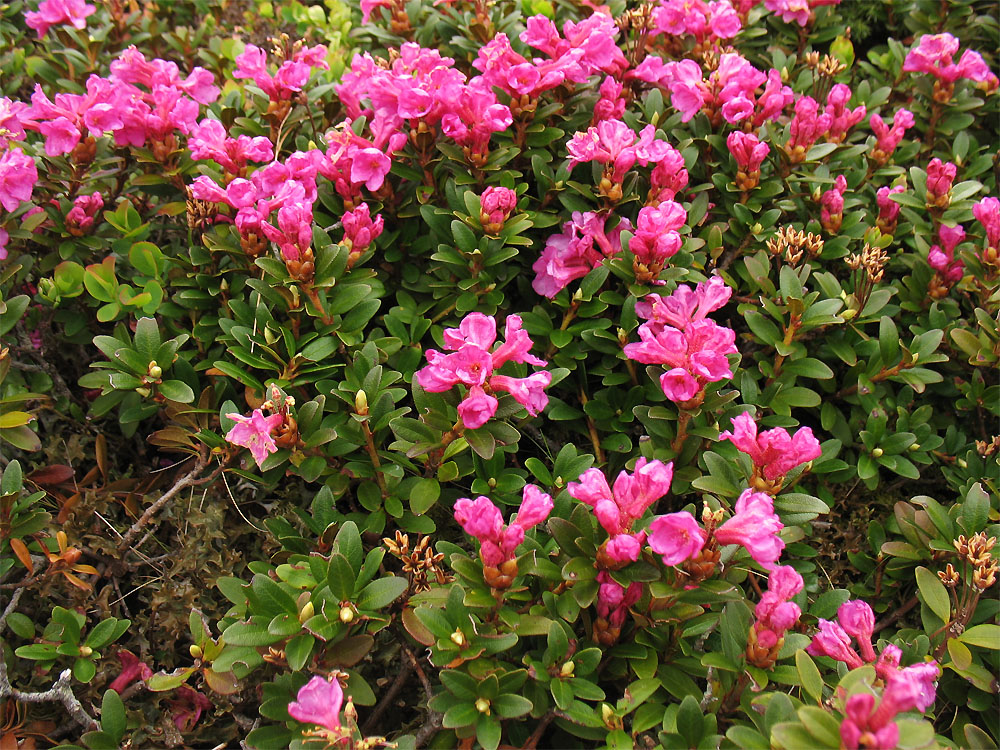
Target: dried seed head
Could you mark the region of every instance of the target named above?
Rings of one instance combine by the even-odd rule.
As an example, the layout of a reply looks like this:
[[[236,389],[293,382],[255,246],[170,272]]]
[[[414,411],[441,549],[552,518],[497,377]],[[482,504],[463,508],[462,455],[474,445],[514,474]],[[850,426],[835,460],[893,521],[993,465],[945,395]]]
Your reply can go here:
[[[958,585],[960,578],[959,574],[951,563],[948,563],[945,570],[938,572],[938,576],[944,585],[950,587],[954,587]]]

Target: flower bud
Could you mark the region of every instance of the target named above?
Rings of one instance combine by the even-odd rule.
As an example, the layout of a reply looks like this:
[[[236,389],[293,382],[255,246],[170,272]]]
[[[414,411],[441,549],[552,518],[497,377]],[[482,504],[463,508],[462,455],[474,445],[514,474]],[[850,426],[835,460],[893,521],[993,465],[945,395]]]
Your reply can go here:
[[[196,644],[192,644],[189,648],[189,653],[193,658],[197,659],[201,659],[203,655],[203,651],[200,646]]]
[[[155,360],[151,360],[148,366],[147,373],[149,377],[155,380],[160,378],[162,375],[162,369],[157,364]]]
[[[354,611],[349,605],[345,605],[340,608],[339,617],[340,621],[345,624],[350,624],[354,619]]]
[[[475,702],[475,706],[477,710],[481,713],[488,715],[490,714],[490,701],[484,698],[478,698]]]
[[[301,624],[305,622],[315,615],[315,608],[313,603],[309,600],[302,608],[299,613],[298,618]]]
[[[574,661],[566,661],[562,666],[560,670],[560,676],[565,678],[566,677],[570,677],[574,674],[575,666]]]
[[[359,390],[355,397],[355,410],[357,414],[363,416],[368,414],[368,404],[367,395],[364,390]]]
[[[457,630],[450,635],[450,640],[458,646],[463,648],[466,644],[466,639],[463,632],[459,629],[455,629]]]
[[[871,455],[875,458],[881,457],[884,453],[883,449],[876,447],[871,451]]]
[[[93,653],[93,649],[88,646],[84,645],[79,647],[79,653],[81,657],[90,657]]]

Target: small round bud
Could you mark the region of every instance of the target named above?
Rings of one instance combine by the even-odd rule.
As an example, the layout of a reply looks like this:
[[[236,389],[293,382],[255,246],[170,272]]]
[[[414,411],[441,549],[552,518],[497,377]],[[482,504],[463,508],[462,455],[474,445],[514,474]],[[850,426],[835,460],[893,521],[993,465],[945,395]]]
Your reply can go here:
[[[298,618],[301,624],[305,622],[315,615],[315,606],[310,600],[300,610]]]
[[[157,365],[155,361],[151,361],[148,368],[147,372],[149,377],[155,380],[159,379],[162,375],[162,368]]]
[[[574,674],[575,666],[574,661],[566,661],[562,666],[560,670],[560,677],[570,677]]]
[[[79,647],[79,653],[81,657],[90,657],[93,653],[93,649],[88,646],[84,645]]]
[[[884,453],[883,449],[876,447],[871,451],[871,455],[875,458],[881,457]]]
[[[463,632],[459,628],[450,635],[450,640],[458,646],[463,648],[466,644],[466,639]]]
[[[910,446],[908,450],[911,452],[915,452],[921,450],[922,446],[918,443],[915,443]]]
[[[349,606],[346,605],[341,607],[339,614],[339,618],[341,622],[345,624],[349,624],[353,621],[355,617],[353,609]]]
[[[363,390],[359,390],[355,397],[355,409],[357,414],[363,416],[368,414],[368,401],[366,392]]]
[[[203,655],[203,651],[200,646],[196,644],[192,644],[189,648],[189,652],[192,657],[196,659],[200,659]]]
[[[489,715],[490,713],[490,701],[484,698],[478,698],[475,703],[476,709],[481,713]]]

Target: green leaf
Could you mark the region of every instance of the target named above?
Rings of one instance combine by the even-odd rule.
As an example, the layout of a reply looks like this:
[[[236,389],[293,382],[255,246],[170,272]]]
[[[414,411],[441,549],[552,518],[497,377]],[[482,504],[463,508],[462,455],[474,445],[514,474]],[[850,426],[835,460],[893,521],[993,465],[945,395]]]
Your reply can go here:
[[[919,592],[923,601],[942,622],[949,623],[951,614],[951,602],[947,590],[937,575],[920,565],[915,572]]]
[[[287,662],[292,671],[298,671],[303,668],[312,654],[316,639],[312,634],[306,633],[302,633],[289,640],[284,649]]]
[[[350,563],[344,555],[339,553],[333,553],[330,560],[327,581],[331,592],[338,601],[348,601],[353,599],[356,579],[356,574]]]
[[[685,740],[688,747],[697,747],[702,738],[704,729],[702,712],[697,699],[689,695],[683,699],[678,709],[676,719],[677,731]]]
[[[970,627],[961,634],[958,639],[966,644],[995,650],[1000,648],[1000,625],[985,623]]]
[[[889,367],[896,364],[900,349],[899,344],[899,333],[893,320],[887,316],[880,317],[879,334],[879,349],[881,358],[885,366]]]
[[[965,532],[970,535],[981,531],[985,526],[988,519],[990,507],[989,495],[984,491],[981,483],[977,482],[970,488],[962,505],[960,516]]]
[[[158,387],[159,393],[168,400],[184,404],[193,402],[195,397],[193,390],[185,383],[179,380],[168,380],[161,383]]]
[[[508,694],[502,694],[492,701],[492,707],[499,717],[506,719],[513,718],[524,715],[532,710],[533,706],[532,701],[520,695]]]
[[[379,610],[396,600],[408,588],[408,582],[405,578],[394,576],[373,580],[360,593],[357,600],[358,610]]]
[[[161,343],[161,339],[156,320],[150,317],[142,317],[137,322],[134,337],[135,347],[136,351],[148,362],[155,360],[156,355]],[[171,363],[157,363],[162,367]]]
[[[822,699],[823,691],[823,680],[818,668],[810,656],[805,650],[799,650],[795,655],[796,668],[798,672],[801,684],[807,693],[815,702],[820,703]]]
[[[96,664],[90,658],[77,658],[72,667],[72,672],[74,679],[84,683],[89,683],[92,678],[96,675]]]
[[[127,726],[127,718],[124,705],[118,693],[114,690],[108,689],[103,696],[101,714],[101,729],[113,738],[116,747],[124,736]]]
[[[422,478],[417,481],[410,491],[410,509],[416,515],[421,515],[427,512],[437,501],[440,495],[440,485],[436,479],[432,478]]]

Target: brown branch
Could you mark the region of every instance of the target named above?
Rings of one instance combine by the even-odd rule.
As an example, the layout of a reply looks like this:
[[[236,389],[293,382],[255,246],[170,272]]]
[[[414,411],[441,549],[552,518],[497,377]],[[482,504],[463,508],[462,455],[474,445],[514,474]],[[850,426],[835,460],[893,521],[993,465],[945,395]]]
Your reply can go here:
[[[873,632],[877,633],[893,624],[901,618],[917,605],[919,601],[918,596],[913,597],[876,625]]]
[[[79,724],[89,730],[98,729],[98,724],[85,710],[78,700],[70,687],[70,683],[72,671],[68,669],[64,670],[50,689],[42,692],[26,693],[13,688],[8,679],[6,662],[0,658],[0,698],[12,697],[15,701],[27,703],[61,702],[70,716]]]
[[[536,750],[538,743],[541,739],[549,725],[557,716],[557,712],[553,710],[549,710],[541,719],[533,732],[523,746],[521,750]]]
[[[127,549],[142,530],[152,519],[156,513],[184,488],[195,483],[197,477],[208,464],[208,453],[202,450],[194,467],[190,472],[180,479],[143,513],[124,536],[117,547],[117,551],[120,556]]]
[[[374,709],[362,728],[362,734],[366,736],[370,734],[378,724],[379,720],[394,700],[414,670],[412,663],[409,661],[404,661],[403,665],[393,683]]]
[[[415,735],[415,748],[420,748],[441,729],[443,716],[442,714],[429,708],[429,703],[433,695],[433,689],[427,676],[416,657],[405,641],[405,637],[401,632],[397,632],[398,640],[401,648],[417,675],[425,692],[427,716],[424,724]]]

